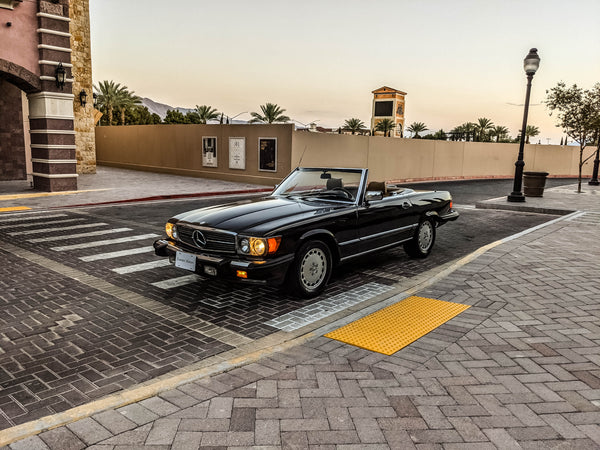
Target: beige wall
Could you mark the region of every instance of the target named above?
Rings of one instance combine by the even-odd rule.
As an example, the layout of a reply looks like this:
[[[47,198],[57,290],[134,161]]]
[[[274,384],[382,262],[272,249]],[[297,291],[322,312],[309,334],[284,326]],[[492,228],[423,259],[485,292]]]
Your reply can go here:
[[[96,152],[98,164],[140,170],[152,171],[267,185],[272,185],[280,181],[291,169],[290,162],[293,124],[265,125],[164,125],[108,126],[96,127]],[[259,137],[277,137],[277,168],[275,172],[258,170],[258,141]],[[229,137],[245,137],[246,153],[246,170],[229,169]],[[202,137],[217,137],[217,167],[202,167]]]
[[[332,134],[293,131],[293,125],[155,125],[96,127],[96,144],[98,164],[134,169],[269,185],[277,183],[295,166],[368,167],[371,179],[395,181],[478,178],[513,178],[519,144],[472,143]],[[567,177],[578,176],[579,147],[525,145],[525,171],[548,171],[551,177]],[[277,172],[267,172],[258,170],[258,137],[277,137]],[[228,137],[246,137],[246,170],[229,169]],[[202,166],[202,136],[217,136],[217,168]],[[590,176],[593,164],[593,157],[584,165],[583,175]],[[596,148],[587,148],[583,154],[590,155]]]
[[[380,137],[341,135],[294,132],[293,137],[291,166],[369,167],[370,179],[391,180],[460,179],[465,178],[509,178],[514,176],[515,164],[518,154],[518,144],[476,143],[455,142],[412,139],[395,139]],[[577,176],[578,170],[579,147],[539,145],[530,144],[524,148],[525,171],[546,171],[555,177]],[[583,166],[583,174],[590,176],[593,164],[592,158]],[[586,156],[591,154],[596,148],[588,148],[583,152]]]

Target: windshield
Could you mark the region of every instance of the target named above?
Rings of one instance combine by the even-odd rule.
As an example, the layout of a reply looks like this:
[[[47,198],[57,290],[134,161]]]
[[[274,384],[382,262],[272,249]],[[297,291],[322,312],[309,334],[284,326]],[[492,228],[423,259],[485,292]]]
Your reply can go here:
[[[361,169],[308,169],[302,168],[291,173],[274,191],[272,195],[285,196],[312,197],[323,199],[354,202],[358,193],[362,173]]]

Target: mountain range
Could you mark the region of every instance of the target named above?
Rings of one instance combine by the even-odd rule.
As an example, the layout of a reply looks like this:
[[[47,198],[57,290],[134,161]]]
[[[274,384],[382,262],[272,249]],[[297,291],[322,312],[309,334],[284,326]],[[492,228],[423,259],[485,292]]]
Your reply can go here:
[[[158,114],[163,121],[166,116],[168,110],[176,110],[185,114],[193,110],[193,108],[174,107],[164,104],[156,102],[149,98],[144,97],[142,100],[142,105],[148,108],[149,112]]]

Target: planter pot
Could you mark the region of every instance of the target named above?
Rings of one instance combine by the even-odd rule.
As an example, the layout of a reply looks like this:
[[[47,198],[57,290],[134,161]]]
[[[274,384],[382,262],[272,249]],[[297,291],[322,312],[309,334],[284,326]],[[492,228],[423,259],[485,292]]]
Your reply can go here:
[[[524,195],[530,197],[542,197],[548,172],[524,172],[523,177],[524,191]]]

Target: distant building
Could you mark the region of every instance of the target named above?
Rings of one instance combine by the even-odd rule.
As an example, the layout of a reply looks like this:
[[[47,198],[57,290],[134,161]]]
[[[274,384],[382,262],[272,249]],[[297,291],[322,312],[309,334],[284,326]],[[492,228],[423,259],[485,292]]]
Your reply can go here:
[[[96,169],[93,97],[91,72],[89,0],[60,0],[44,1],[0,0],[0,180],[32,179],[35,189],[49,191],[76,190],[78,173],[93,173]]]
[[[374,94],[372,109],[371,130],[375,130],[377,123],[384,119],[392,119],[396,125],[392,135],[395,137],[403,137],[405,105],[405,97],[408,93],[384,86],[371,92]],[[382,134],[379,131],[374,134]]]

